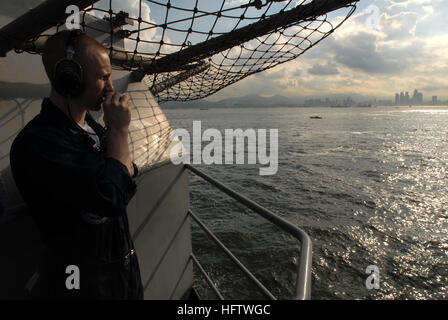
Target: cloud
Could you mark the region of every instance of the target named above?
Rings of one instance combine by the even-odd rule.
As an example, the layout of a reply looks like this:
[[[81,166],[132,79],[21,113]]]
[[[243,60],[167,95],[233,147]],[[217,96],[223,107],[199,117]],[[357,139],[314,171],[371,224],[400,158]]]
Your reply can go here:
[[[302,75],[302,71],[300,69],[296,69],[292,72],[292,76],[293,76],[297,77]]]
[[[401,13],[391,16],[386,13],[382,15],[382,20],[381,18],[382,26],[381,31],[387,35],[386,40],[397,40],[397,39],[402,41],[415,35],[415,31],[419,14],[416,12],[399,12]]]
[[[448,85],[443,86],[439,86],[429,85],[431,86],[426,86],[421,88],[421,90],[433,92],[434,91],[439,91],[443,90],[444,91],[448,91]]]
[[[403,57],[395,55],[393,52],[384,49],[378,46],[377,41],[377,37],[371,34],[363,32],[356,34],[354,34],[343,42],[334,42],[332,49],[335,55],[334,60],[352,69],[359,70],[372,74],[388,74],[400,72],[406,67],[406,63]]]
[[[327,63],[326,65],[316,64],[314,64],[312,68],[308,69],[308,73],[314,75],[332,75],[339,74],[339,72],[335,65]]]
[[[283,73],[282,70],[275,71],[267,70],[264,75],[266,78],[273,79],[280,79],[285,77],[284,71]]]

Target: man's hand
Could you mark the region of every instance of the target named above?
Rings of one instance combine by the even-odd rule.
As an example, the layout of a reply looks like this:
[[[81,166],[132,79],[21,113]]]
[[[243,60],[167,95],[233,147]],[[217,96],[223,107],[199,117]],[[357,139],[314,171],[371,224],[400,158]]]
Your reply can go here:
[[[134,169],[131,160],[128,142],[128,128],[130,123],[131,115],[130,105],[128,96],[124,95],[122,96],[118,93],[107,96],[103,104],[104,114],[104,124],[108,127],[107,138],[107,156],[115,158],[126,166],[131,176],[134,174]]]
[[[117,92],[112,95],[108,95],[105,100],[103,104],[104,114],[104,122],[107,127],[112,130],[123,131],[127,131],[130,123],[131,115],[129,100],[129,97],[126,95],[121,95]]]

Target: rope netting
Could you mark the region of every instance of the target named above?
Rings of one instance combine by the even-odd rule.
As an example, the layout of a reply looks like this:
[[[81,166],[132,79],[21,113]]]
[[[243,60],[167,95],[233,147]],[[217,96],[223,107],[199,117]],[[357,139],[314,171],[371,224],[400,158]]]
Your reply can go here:
[[[110,49],[113,68],[124,70],[132,70],[134,78],[144,81],[159,102],[172,101],[184,101],[204,98],[250,75],[269,69],[298,57],[332,33],[354,13],[357,0],[178,0],[101,0],[86,8],[80,13],[80,28],[87,32],[100,34],[101,42]],[[65,26],[65,20],[56,29]],[[39,36],[49,36],[45,32]]]
[[[263,71],[296,58],[333,32],[338,27],[353,13],[356,7],[352,1],[320,0],[251,0],[167,0],[102,0],[85,9],[84,13],[90,14],[110,22],[110,48],[127,56],[124,62],[113,61],[114,66],[121,69],[134,70],[138,69],[148,86],[160,102],[175,100],[182,101],[204,98],[252,74]],[[95,28],[85,23],[85,14],[81,14],[81,25],[85,28]],[[124,47],[114,46],[114,39],[124,39]],[[286,14],[294,11],[288,19]],[[115,28],[122,23],[122,28]]]

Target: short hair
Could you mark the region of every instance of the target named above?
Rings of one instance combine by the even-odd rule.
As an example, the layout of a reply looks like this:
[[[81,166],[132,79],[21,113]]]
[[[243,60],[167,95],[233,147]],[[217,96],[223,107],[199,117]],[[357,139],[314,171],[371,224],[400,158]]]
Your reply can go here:
[[[53,79],[55,65],[62,59],[66,57],[66,48],[68,40],[72,33],[72,30],[64,30],[53,35],[45,42],[43,49],[42,60],[47,76],[51,82]],[[85,34],[82,34],[74,38],[75,54],[73,59],[77,62],[84,68],[86,68],[86,58],[96,50],[108,51],[99,42]]]

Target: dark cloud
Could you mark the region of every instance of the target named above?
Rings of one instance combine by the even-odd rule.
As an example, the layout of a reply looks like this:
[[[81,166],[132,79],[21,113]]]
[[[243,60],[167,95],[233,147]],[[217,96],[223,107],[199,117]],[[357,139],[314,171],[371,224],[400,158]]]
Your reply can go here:
[[[312,68],[308,69],[308,73],[314,75],[332,75],[339,74],[339,72],[337,68],[332,64],[322,65],[318,63],[313,65]]]
[[[328,49],[332,50],[335,55],[334,60],[352,69],[360,70],[370,74],[393,74],[402,71],[406,66],[406,61],[405,57],[395,52],[389,48],[379,48],[377,45],[377,39],[375,35],[364,32],[360,32],[340,41],[334,41],[331,43],[332,47]]]

